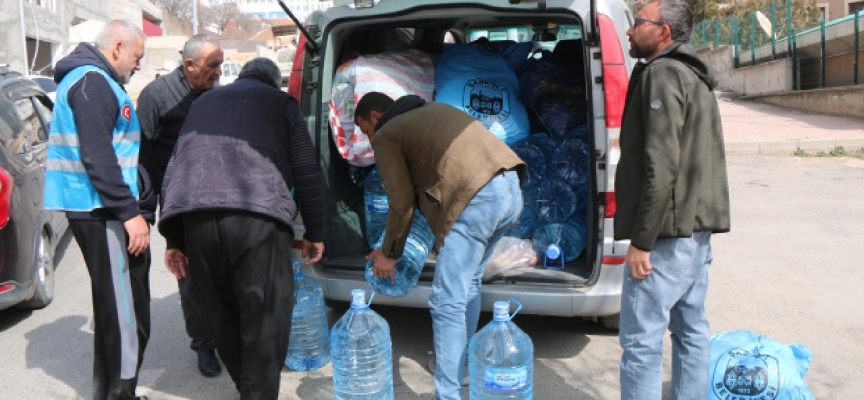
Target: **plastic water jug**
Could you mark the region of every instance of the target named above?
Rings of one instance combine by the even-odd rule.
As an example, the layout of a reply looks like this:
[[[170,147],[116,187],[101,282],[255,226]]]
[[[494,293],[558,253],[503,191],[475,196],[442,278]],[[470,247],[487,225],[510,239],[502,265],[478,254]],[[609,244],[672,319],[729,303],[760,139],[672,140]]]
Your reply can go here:
[[[564,222],[572,216],[576,208],[576,197],[575,193],[571,187],[563,181],[555,179],[552,179],[543,181],[539,186],[535,194],[531,194],[532,197],[528,199],[538,223],[545,223]]]
[[[522,185],[524,187],[538,184],[540,180],[546,172],[547,164],[546,158],[542,150],[527,140],[523,140],[512,147],[515,154],[526,163],[527,168],[527,172],[523,180]]]
[[[580,185],[584,185],[588,181],[590,170],[590,153],[589,146],[583,142],[576,139],[571,139],[563,142],[555,151],[550,161],[546,172],[553,177],[563,181],[574,188]]]
[[[358,399],[371,400],[385,400],[394,398],[392,349],[389,325],[381,316],[369,308],[375,292],[359,289],[351,290],[352,300],[349,310],[337,321],[331,332],[331,352],[333,364],[333,380],[335,399],[340,400]],[[370,300],[366,302],[366,293],[370,293]]]
[[[311,371],[325,366],[330,360],[330,334],[327,316],[327,312],[322,290],[319,285],[305,276],[302,272],[299,261],[293,261],[294,274],[295,302],[293,310],[291,331],[285,365],[288,369],[296,371]]]
[[[535,133],[530,136],[526,141],[541,150],[544,156],[547,160],[551,159],[559,145],[557,141],[548,135],[544,133]]]
[[[415,210],[409,234],[401,257],[396,260],[395,270],[396,278],[393,283],[388,279],[378,277],[373,274],[374,259],[367,260],[365,276],[367,282],[376,292],[392,297],[401,297],[406,295],[416,286],[422,270],[425,266],[427,258],[435,243],[435,237],[428,225],[426,219],[419,210]],[[374,244],[373,248],[379,248],[384,238],[383,232],[378,241]]]
[[[532,236],[532,244],[535,251],[543,261],[544,268],[551,269],[563,269],[566,262],[572,261],[579,257],[584,249],[585,245],[585,225],[575,220],[573,223],[553,223],[542,226],[535,231]]]
[[[511,321],[523,306],[516,300],[495,302],[493,308],[493,320],[473,336],[469,345],[469,382],[470,400],[515,399],[533,399],[533,344],[529,336]],[[509,314],[511,301],[519,306],[513,314]]]
[[[363,185],[364,189],[365,229],[367,244],[374,249],[374,244],[385,230],[386,225],[387,213],[389,209],[388,199],[376,166],[365,178]]]

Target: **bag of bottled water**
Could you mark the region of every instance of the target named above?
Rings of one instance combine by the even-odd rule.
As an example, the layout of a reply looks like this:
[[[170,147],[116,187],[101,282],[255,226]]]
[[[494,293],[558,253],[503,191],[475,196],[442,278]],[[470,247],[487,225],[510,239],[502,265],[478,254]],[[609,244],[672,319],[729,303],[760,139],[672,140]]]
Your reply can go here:
[[[386,226],[387,213],[389,209],[388,199],[378,172],[377,167],[374,167],[365,178],[364,185],[365,230],[367,243],[370,247],[375,248],[374,244],[384,231]]]
[[[392,349],[389,325],[381,316],[369,308],[375,292],[360,289],[351,290],[352,300],[350,308],[335,324],[331,333],[331,352],[333,364],[333,380],[335,399],[340,400],[360,399],[369,400],[390,400],[394,398],[392,368]],[[371,294],[368,304],[365,298],[367,291]]]
[[[390,279],[377,277],[373,273],[374,259],[369,259],[366,266],[365,275],[366,282],[377,292],[392,297],[401,297],[406,295],[417,285],[422,270],[425,266],[426,260],[435,242],[435,237],[428,225],[424,216],[419,210],[415,210],[409,234],[401,257],[396,260],[395,271],[396,278],[394,283]],[[380,248],[385,235],[383,231],[378,241],[374,244],[373,248]]]
[[[299,261],[295,260],[293,264],[294,273],[295,303],[293,310],[291,331],[285,365],[289,369],[295,371],[311,371],[325,366],[330,360],[330,336],[326,306],[324,302],[323,292],[319,285],[305,276],[302,272]]]
[[[511,320],[523,306],[518,301],[510,300],[494,302],[493,320],[473,336],[469,345],[469,373],[470,381],[469,388],[471,400],[513,399],[527,400],[533,398],[533,344],[529,336],[514,324]],[[519,306],[513,314],[509,314],[511,301]]]

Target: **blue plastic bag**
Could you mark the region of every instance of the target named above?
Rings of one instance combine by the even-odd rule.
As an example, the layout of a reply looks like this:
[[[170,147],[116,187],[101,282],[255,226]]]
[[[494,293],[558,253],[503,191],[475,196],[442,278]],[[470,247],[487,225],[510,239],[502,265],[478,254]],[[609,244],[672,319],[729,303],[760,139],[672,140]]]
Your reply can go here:
[[[436,62],[435,71],[436,89],[434,101],[447,104],[464,111],[482,123],[497,137],[509,145],[515,144],[529,135],[530,124],[527,113],[519,99],[519,84],[515,73],[502,56],[495,52],[486,51],[482,48],[470,45],[451,46]]]
[[[709,382],[710,386],[708,400],[813,400],[814,397],[804,379],[812,358],[812,353],[808,346],[800,344],[784,345],[765,335],[757,335],[747,330],[737,330],[715,334],[711,340],[711,357]]]

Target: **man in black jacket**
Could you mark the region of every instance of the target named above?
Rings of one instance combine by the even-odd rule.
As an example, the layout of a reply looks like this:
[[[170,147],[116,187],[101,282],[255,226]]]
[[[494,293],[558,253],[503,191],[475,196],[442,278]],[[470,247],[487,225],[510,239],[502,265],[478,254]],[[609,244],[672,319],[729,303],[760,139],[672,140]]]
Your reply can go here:
[[[164,198],[158,230],[167,238],[166,266],[178,277],[187,276],[190,283],[190,293],[210,325],[219,354],[243,399],[277,399],[281,372],[286,354],[293,307],[293,277],[291,253],[294,238],[291,224],[298,210],[290,189],[295,188],[306,229],[302,252],[310,266],[322,257],[323,189],[315,149],[296,101],[279,89],[281,75],[275,63],[267,58],[256,58],[246,64],[235,82],[225,87],[205,93],[196,101],[185,122],[166,172],[162,191]]]
[[[45,208],[65,211],[75,238],[81,249],[91,280],[94,324],[93,399],[141,399],[135,395],[139,371],[150,332],[149,253],[149,227],[139,207],[139,201],[153,200],[148,194],[146,171],[138,167],[140,129],[131,100],[123,87],[140,67],[139,60],[143,57],[145,36],[139,28],[125,20],[110,21],[97,35],[95,47],[83,42],[68,56],[57,62],[55,80],[59,83],[51,128],[46,169]]]
[[[708,272],[712,259],[710,239],[713,233],[729,232],[730,226],[729,196],[723,137],[719,111],[713,91],[716,81],[712,68],[703,61],[687,43],[693,26],[692,14],[684,0],[651,0],[641,9],[628,33],[632,56],[646,60],[634,69],[626,100],[620,138],[621,156],[615,178],[615,190],[618,202],[614,230],[616,240],[631,240],[626,256],[620,318],[620,343],[624,351],[620,368],[622,399],[661,399],[663,342],[667,329],[672,332],[672,399],[705,399],[708,395],[709,384],[710,332],[704,304],[708,288]]]
[[[182,54],[184,60],[183,64],[161,79],[154,80],[143,89],[138,101],[138,114],[144,136],[142,138],[141,165],[145,167],[154,183],[157,194],[161,194],[161,186],[165,171],[179,134],[194,100],[204,92],[213,89],[221,74],[221,65],[223,61],[223,52],[218,41],[214,37],[202,34],[194,36],[185,43]],[[210,334],[201,312],[189,296],[189,279],[180,277],[178,284],[183,314],[187,333],[191,339],[190,347],[198,354],[198,367],[202,375],[209,377],[217,376],[222,370],[215,353],[215,342]],[[155,213],[155,203],[153,209],[148,211]]]

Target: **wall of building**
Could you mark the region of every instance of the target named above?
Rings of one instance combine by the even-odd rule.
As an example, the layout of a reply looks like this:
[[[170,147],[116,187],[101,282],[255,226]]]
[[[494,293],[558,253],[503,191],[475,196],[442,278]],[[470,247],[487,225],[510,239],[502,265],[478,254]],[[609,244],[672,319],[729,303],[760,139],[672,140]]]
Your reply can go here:
[[[854,52],[844,53],[826,58],[825,87],[836,87],[854,85]],[[801,60],[801,89],[813,89],[821,87],[821,60],[818,58]],[[864,83],[864,49],[859,52],[858,77],[858,84]]]
[[[864,114],[864,86],[820,89],[747,97],[747,99],[769,104],[811,112],[854,117],[861,118]]]
[[[179,35],[191,37],[193,32],[192,26],[192,22],[188,20],[184,20],[168,12],[164,12],[162,24],[163,35],[168,36],[175,36]]]
[[[751,67],[733,68],[732,55],[732,48],[728,46],[722,46],[716,49],[705,48],[698,51],[709,65],[713,67],[718,77],[718,89],[732,91],[742,95],[754,95],[792,90],[791,79],[792,69],[790,60],[784,59],[763,63]]]

